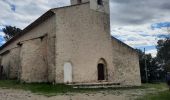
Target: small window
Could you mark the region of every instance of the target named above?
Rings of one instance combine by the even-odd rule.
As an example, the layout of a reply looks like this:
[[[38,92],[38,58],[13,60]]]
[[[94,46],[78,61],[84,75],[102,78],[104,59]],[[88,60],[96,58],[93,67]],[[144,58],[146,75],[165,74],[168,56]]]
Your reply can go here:
[[[97,0],[98,5],[103,5],[103,1],[101,0]]]
[[[82,0],[77,0],[78,5],[79,4],[82,3]]]

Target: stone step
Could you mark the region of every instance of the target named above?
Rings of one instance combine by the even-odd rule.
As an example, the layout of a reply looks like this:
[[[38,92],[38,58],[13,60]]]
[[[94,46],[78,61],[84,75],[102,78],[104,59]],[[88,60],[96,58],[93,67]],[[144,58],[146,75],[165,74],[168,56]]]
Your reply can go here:
[[[106,88],[117,87],[121,87],[120,83],[116,83],[106,82],[101,82],[97,83],[83,83],[69,84],[66,85],[70,85],[74,87],[72,88]]]

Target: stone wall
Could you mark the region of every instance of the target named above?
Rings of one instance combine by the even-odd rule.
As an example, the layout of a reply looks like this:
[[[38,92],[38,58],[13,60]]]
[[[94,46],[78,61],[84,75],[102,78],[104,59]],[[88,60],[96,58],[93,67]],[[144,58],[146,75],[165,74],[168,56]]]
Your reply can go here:
[[[115,68],[116,72],[115,77],[116,75],[116,80],[117,82],[123,84],[121,85],[125,85],[140,86],[141,84],[140,71],[139,64],[139,58],[137,52],[133,49],[129,47],[124,44],[113,38],[112,40],[113,46],[114,59],[113,61]]]
[[[1,65],[2,65],[4,70],[3,73],[3,77],[11,79],[17,79],[18,77],[19,72],[18,71],[20,64],[19,53],[20,55],[20,47],[17,47],[10,50],[11,51],[4,53],[6,54],[1,55]]]
[[[5,68],[17,70],[19,66],[19,72],[18,77],[22,79],[22,81],[31,82],[53,82],[55,78],[55,38],[56,26],[55,28],[56,23],[55,16],[53,16],[46,20],[45,20],[40,24],[31,30],[24,34],[24,35],[17,39],[7,46],[0,51],[0,54],[2,54],[7,51],[11,51],[10,52],[0,57],[3,59],[1,64],[4,66],[10,66]],[[18,45],[16,45],[20,42],[22,44],[21,49],[21,53],[18,54],[18,53],[14,51],[12,50],[16,50],[12,48],[18,48]],[[19,61],[21,62],[16,62],[14,63],[13,59],[18,57],[19,55]],[[45,40],[41,41],[40,37],[43,37],[41,36],[45,36]],[[9,75],[13,75],[13,72],[10,72]],[[46,48],[42,47],[46,44]],[[13,54],[14,52],[17,53],[17,54]],[[41,53],[44,52],[45,52],[46,49],[46,53]],[[12,66],[12,68],[10,68],[8,67]],[[46,42],[46,43],[43,42],[47,41]],[[37,54],[35,53],[36,51],[37,53]],[[44,59],[45,57],[45,61]],[[38,65],[39,63],[39,67]]]
[[[109,15],[104,13],[95,11],[90,9],[90,5],[91,4],[87,3],[86,4],[78,5],[61,9],[56,9],[55,11],[57,15],[56,19],[57,24],[56,41],[56,82],[59,83],[63,83],[64,81],[64,63],[70,62],[73,68],[72,67],[73,75],[73,82],[80,82],[78,83],[87,82],[98,82],[98,78],[97,67],[100,58],[106,59],[105,60],[107,64],[108,76],[108,81],[114,82],[113,81],[114,74],[113,57],[112,46],[110,32]]]
[[[23,80],[27,82],[47,82],[48,80],[48,73],[47,56],[47,47],[46,49],[47,45],[47,37],[45,37],[41,39],[40,38],[28,41],[25,41],[22,46],[21,50],[21,54],[20,54],[22,70],[21,76],[21,80]]]
[[[1,66],[3,66],[3,73],[2,74],[3,78],[9,78],[9,67],[10,63],[9,65],[9,60],[8,60],[10,57],[9,53],[5,53],[7,54],[3,54],[3,56],[1,56]]]
[[[123,85],[140,85],[140,74],[138,57],[136,52],[116,40],[112,40],[110,34],[110,25],[109,21],[110,19],[108,14],[90,9],[90,3],[86,3],[81,5],[76,5],[68,7],[64,7],[59,9],[52,9],[57,14],[51,17],[40,24],[28,32],[18,39],[14,41],[0,51],[1,57],[1,64],[3,65],[6,72],[6,76],[13,78],[19,77],[22,81],[29,82],[49,82],[64,83],[64,64],[69,62],[72,67],[72,82],[83,83],[89,83],[98,82],[98,73],[97,66],[102,58],[106,66],[107,77],[105,81],[112,82],[119,82]],[[23,44],[20,46],[16,45],[19,43]]]

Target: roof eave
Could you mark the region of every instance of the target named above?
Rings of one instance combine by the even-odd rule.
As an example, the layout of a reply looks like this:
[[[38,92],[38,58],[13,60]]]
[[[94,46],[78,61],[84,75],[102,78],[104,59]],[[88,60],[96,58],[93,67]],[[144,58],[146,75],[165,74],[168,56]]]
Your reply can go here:
[[[55,14],[52,10],[50,10],[48,11],[41,16],[36,20],[27,26],[27,27],[22,30],[22,32],[21,32],[9,40],[4,44],[0,47],[0,51],[1,50],[11,43],[12,42],[14,41],[25,34],[29,31],[34,28],[38,25],[42,23],[42,22],[46,20]]]
[[[113,39],[122,44],[128,48],[132,50],[137,53],[138,53],[136,49],[135,49],[123,42],[113,36],[111,36],[112,38]]]

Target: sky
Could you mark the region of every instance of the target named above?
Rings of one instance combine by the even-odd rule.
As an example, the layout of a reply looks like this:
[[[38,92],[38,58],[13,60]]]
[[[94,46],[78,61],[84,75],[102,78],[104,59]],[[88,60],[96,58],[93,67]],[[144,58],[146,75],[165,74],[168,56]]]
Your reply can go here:
[[[170,25],[170,19],[169,14],[170,8],[170,4],[169,0],[110,0],[110,7],[111,35],[119,39],[134,48],[137,48],[142,50],[146,47],[146,53],[150,53],[155,57],[157,52],[156,51],[157,40],[161,39],[168,34],[167,30]],[[1,6],[0,15],[0,44],[1,46],[5,42],[3,38],[4,34],[3,34],[2,30],[6,25],[10,25],[18,27],[22,29],[24,28],[44,13],[51,8],[53,8],[65,6],[70,5],[70,0],[0,0],[0,8]]]

